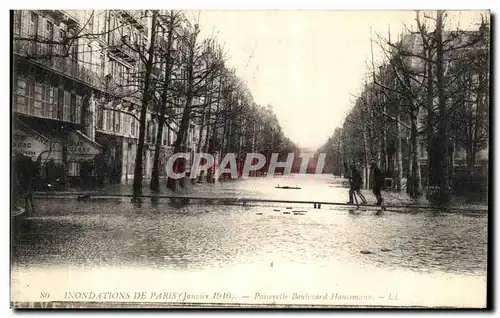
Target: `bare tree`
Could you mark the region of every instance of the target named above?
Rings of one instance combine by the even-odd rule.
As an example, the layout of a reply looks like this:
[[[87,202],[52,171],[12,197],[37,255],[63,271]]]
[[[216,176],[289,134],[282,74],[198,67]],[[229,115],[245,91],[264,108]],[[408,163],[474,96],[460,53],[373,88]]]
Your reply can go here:
[[[143,165],[143,153],[146,129],[146,118],[148,107],[152,98],[153,93],[150,86],[151,84],[151,76],[155,51],[156,36],[158,12],[157,10],[153,10],[151,24],[151,39],[149,45],[148,53],[147,57],[142,59],[145,63],[145,72],[144,85],[141,109],[140,108],[139,129],[139,135],[134,172],[133,189],[134,195],[142,195]]]
[[[180,12],[175,12],[172,10],[166,15],[160,16],[160,20],[164,21],[167,32],[166,39],[159,39],[160,43],[161,56],[164,60],[164,73],[162,79],[163,83],[162,92],[162,97],[159,106],[158,128],[156,134],[156,140],[150,186],[153,191],[159,191],[159,177],[160,173],[159,169],[160,153],[161,142],[163,134],[163,130],[166,123],[166,113],[168,105],[169,90],[171,83],[173,66],[176,60],[174,46],[174,41],[176,41],[178,30],[180,26],[180,22],[183,17]]]
[[[214,52],[212,43],[206,39],[200,43],[197,41],[200,30],[198,24],[195,24],[193,28],[187,27],[184,34],[181,38],[179,45],[179,49],[183,59],[183,73],[181,85],[177,86],[183,98],[182,113],[179,126],[174,144],[174,153],[180,152],[184,145],[190,124],[192,112],[194,108],[193,99],[203,94],[204,91],[211,81],[224,67],[224,61],[222,56],[217,56],[217,58],[208,59],[204,58]],[[174,180],[169,178],[167,186],[175,191],[176,188]],[[179,166],[182,170],[185,165],[184,159],[179,159]]]

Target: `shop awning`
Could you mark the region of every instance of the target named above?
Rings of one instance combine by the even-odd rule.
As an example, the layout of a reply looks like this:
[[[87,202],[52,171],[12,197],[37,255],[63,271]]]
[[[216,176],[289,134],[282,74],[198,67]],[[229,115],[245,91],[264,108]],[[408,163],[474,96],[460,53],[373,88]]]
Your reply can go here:
[[[75,131],[71,131],[68,136],[67,151],[68,161],[90,161],[94,159],[96,155],[102,154],[103,147],[98,143],[89,138],[84,134],[77,130]]]
[[[50,138],[41,134],[27,125],[16,117],[14,120],[13,143],[12,145],[14,149],[19,151],[24,155],[29,157],[35,162],[40,156],[42,160],[50,159],[61,160],[62,158],[62,145],[59,140]]]

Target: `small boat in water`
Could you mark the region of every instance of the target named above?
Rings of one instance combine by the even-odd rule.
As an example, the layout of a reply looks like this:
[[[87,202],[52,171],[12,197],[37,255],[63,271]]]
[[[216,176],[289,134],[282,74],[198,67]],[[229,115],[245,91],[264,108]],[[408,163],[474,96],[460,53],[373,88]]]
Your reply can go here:
[[[285,189],[301,189],[301,188],[297,186],[293,187],[287,186],[282,186],[278,185],[274,188]]]

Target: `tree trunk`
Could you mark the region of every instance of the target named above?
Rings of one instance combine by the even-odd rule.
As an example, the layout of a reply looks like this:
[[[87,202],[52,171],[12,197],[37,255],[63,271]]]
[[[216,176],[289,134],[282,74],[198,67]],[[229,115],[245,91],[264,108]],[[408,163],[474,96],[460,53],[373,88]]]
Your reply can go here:
[[[165,65],[165,76],[162,95],[162,101],[160,106],[159,123],[157,133],[155,148],[154,157],[150,187],[153,191],[158,192],[159,190],[159,164],[162,136],[166,118],[165,117],[167,105],[168,88],[170,83],[171,73],[172,67],[171,50],[173,39],[173,33],[174,17],[173,12],[171,12],[168,30],[167,45],[167,49]]]
[[[203,129],[205,124],[206,111],[206,102],[208,98],[206,93],[203,103],[204,101],[205,105],[203,106],[201,122],[200,124],[198,137],[198,141],[195,154],[196,153],[200,153],[200,150],[202,142]],[[198,181],[201,182],[202,178],[202,177],[201,173],[198,177]],[[196,180],[194,177],[192,180],[193,185],[194,184]]]
[[[228,128],[227,130],[225,140],[226,138],[226,147],[225,154],[230,153],[233,149],[234,145],[232,143],[231,133],[232,129],[233,121],[230,117],[228,120]]]
[[[145,78],[141,112],[140,111],[139,130],[139,138],[137,147],[135,164],[133,186],[133,191],[134,195],[138,196],[142,194],[143,167],[143,154],[145,137],[146,123],[146,117],[150,99],[151,99],[150,84],[150,80],[153,63],[153,58],[154,54],[156,33],[157,16],[158,12],[153,10],[151,26],[152,33],[146,66]]]
[[[179,153],[186,149],[184,149],[185,138],[187,134],[189,127],[190,116],[192,99],[189,92],[185,103],[183,115],[176,138],[176,140],[174,143],[174,153]],[[167,183],[167,187],[172,190],[176,192],[177,188],[175,180],[167,177],[168,179]],[[185,169],[186,159],[184,158],[178,158],[174,166],[179,167],[181,169]],[[180,172],[179,170],[175,172]]]
[[[196,27],[194,33],[190,35],[190,38],[188,44],[189,55],[186,67],[187,69],[187,77],[186,86],[185,103],[184,107],[183,114],[179,128],[174,145],[174,153],[179,153],[184,148],[185,138],[188,132],[190,120],[191,111],[192,107],[194,72],[194,60],[196,41],[199,31],[198,27]],[[176,191],[176,183],[174,179],[168,178],[167,185],[171,190]],[[181,169],[185,169],[185,158],[178,158],[175,165]],[[181,180],[181,184],[183,184],[183,180]]]
[[[216,106],[215,118],[212,129],[212,145],[211,147],[212,151],[212,155],[214,155],[214,159],[217,151],[216,146],[217,146],[218,132],[218,127],[217,125],[220,114],[219,115],[220,107],[221,87],[222,83],[219,83],[218,92],[218,94]],[[213,168],[211,169],[210,170],[210,176],[206,176],[208,177],[207,181],[210,182],[215,182],[215,179],[213,179],[214,173],[215,172]]]
[[[396,179],[395,181],[397,190],[400,191],[402,188],[402,182],[403,174],[402,167],[403,165],[401,137],[400,111],[400,105],[398,100],[396,103],[396,113],[397,111],[396,118],[396,156],[395,161]]]
[[[364,163],[364,168],[363,166],[364,172],[364,176],[365,180],[364,181],[365,189],[369,189],[370,177],[370,169],[367,168],[369,164],[370,160],[369,154],[370,155],[369,151],[370,151],[368,143],[367,129],[363,123],[363,131],[364,159],[363,157]]]
[[[431,187],[434,185],[433,160],[434,126],[434,99],[433,80],[432,61],[431,63],[432,56],[432,52],[431,48],[427,48],[427,55],[428,61],[426,61],[427,77],[427,170],[427,193],[429,196]]]
[[[437,171],[439,183],[439,197],[441,201],[445,202],[449,201],[449,167],[448,144],[448,124],[446,98],[445,90],[443,61],[444,57],[443,38],[442,34],[443,26],[443,11],[439,10],[437,11],[436,30],[436,61],[437,65],[436,69],[439,106],[439,131],[438,136],[440,143],[439,149],[435,149],[435,153],[439,153],[439,171]]]
[[[421,187],[420,168],[418,160],[418,137],[417,139],[418,132],[417,125],[418,113],[418,109],[413,103],[413,101],[410,101],[410,119],[411,123],[410,140],[410,170],[411,168],[410,179],[407,183],[408,187],[408,192],[410,196],[415,197],[420,196],[422,191]]]
[[[387,120],[386,116],[383,116],[382,119],[382,145],[381,143],[382,151],[382,162],[380,168],[381,166],[382,173],[383,173],[389,170],[388,146],[387,139]],[[382,110],[385,114],[386,112],[386,99],[383,95],[382,100]]]
[[[486,70],[480,69],[478,76],[478,82],[477,95],[476,99],[477,101],[475,118],[474,127],[474,133],[471,148],[471,169],[475,166],[477,158],[477,152],[481,149],[478,149],[480,145],[481,132],[484,119],[483,115],[488,104],[487,100],[488,96],[487,92],[484,91],[488,84],[485,80],[484,71]]]
[[[210,137],[210,133],[211,121],[212,99],[210,95],[208,98],[209,101],[208,104],[209,105],[208,110],[207,118],[206,129],[204,145],[204,151],[207,152],[208,150]]]

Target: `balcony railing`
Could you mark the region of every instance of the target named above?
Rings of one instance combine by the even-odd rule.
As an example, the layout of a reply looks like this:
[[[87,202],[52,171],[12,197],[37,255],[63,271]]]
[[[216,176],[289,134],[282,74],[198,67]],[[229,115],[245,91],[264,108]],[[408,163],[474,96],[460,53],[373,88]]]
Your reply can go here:
[[[60,53],[65,51],[61,44],[53,44],[39,43],[40,39],[39,38],[31,40],[16,41],[14,48],[15,52],[31,61],[42,65],[48,68],[61,73],[74,79],[99,89],[105,89],[105,80],[89,69],[84,67],[74,60],[69,56],[67,57]]]
[[[112,80],[107,83],[106,91],[113,96],[121,98],[134,103],[138,103],[141,101],[142,95],[138,85],[137,84],[133,85],[128,85],[124,82],[117,82]]]
[[[141,11],[133,10],[118,10],[119,14],[131,24],[138,29],[143,30],[147,27],[146,26],[141,15]]]
[[[127,62],[131,63],[135,62],[138,58],[138,53],[134,51],[131,47],[123,42],[131,39],[125,39],[121,33],[117,32],[113,32],[109,34],[109,50],[115,55]]]

